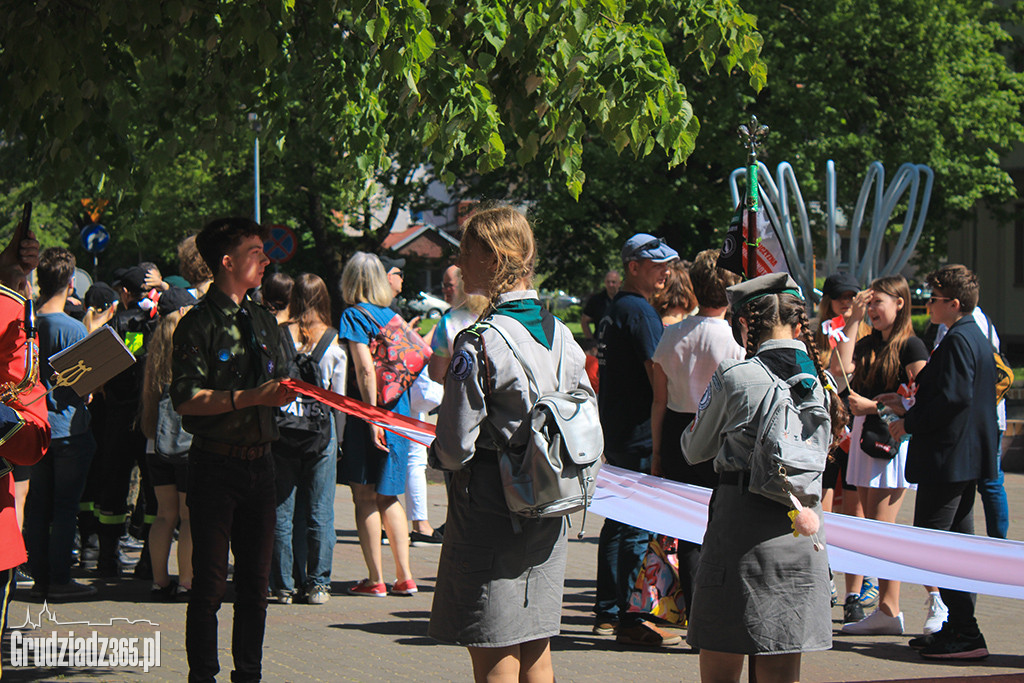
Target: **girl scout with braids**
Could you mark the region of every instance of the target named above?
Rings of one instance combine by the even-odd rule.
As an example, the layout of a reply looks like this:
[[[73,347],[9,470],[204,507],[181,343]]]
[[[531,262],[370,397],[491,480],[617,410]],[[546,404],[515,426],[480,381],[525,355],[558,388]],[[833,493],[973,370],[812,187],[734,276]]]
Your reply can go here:
[[[697,416],[681,440],[682,451],[691,464],[712,460],[721,480],[712,497],[689,619],[688,643],[700,651],[701,678],[705,681],[739,681],[746,654],[758,683],[798,681],[801,653],[831,648],[830,592],[827,553],[806,537],[794,535],[789,506],[749,491],[751,459],[758,430],[762,402],[776,383],[764,368],[784,381],[802,372],[817,377],[797,383],[792,390],[803,401],[809,396],[829,408],[833,448],[847,419],[830,382],[818,363],[804,301],[795,282],[785,272],[758,277],[728,288],[734,338],[746,348],[747,360],[726,360],[718,367],[701,401]],[[806,509],[821,518],[820,502]],[[828,455],[823,448],[819,472]],[[816,537],[824,543],[823,531]]]
[[[448,488],[448,512],[428,633],[437,640],[468,647],[476,681],[553,681],[549,637],[559,634],[567,542],[563,518],[513,519],[506,503],[498,466],[499,448],[514,436],[531,409],[534,397],[524,369],[496,326],[516,344],[516,352],[531,369],[540,391],[582,389],[597,403],[585,373],[585,356],[565,326],[542,308],[531,285],[535,248],[532,230],[524,215],[505,207],[477,212],[467,221],[462,238],[459,260],[467,293],[487,295],[491,302],[484,318],[457,336],[452,359],[445,378],[444,397],[439,409],[436,436],[430,451],[431,464],[453,473]]]

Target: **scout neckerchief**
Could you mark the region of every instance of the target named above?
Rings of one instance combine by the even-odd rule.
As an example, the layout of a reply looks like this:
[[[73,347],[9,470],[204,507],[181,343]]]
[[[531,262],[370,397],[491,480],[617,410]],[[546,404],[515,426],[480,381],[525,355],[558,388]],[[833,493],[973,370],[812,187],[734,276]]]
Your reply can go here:
[[[523,325],[535,340],[549,350],[552,349],[554,328],[550,326],[549,332],[543,324],[542,309],[539,300],[532,298],[525,298],[502,302],[495,307],[495,312],[513,318]]]

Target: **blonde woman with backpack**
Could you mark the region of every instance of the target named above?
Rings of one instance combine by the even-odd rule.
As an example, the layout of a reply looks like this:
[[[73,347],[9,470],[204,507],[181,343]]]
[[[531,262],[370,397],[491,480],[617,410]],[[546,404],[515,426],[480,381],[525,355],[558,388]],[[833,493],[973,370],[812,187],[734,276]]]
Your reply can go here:
[[[430,456],[433,465],[453,473],[448,490],[448,511],[428,634],[437,640],[468,647],[476,681],[554,681],[549,638],[559,633],[567,545],[564,519],[513,517],[506,503],[498,465],[500,448],[521,428],[533,402],[524,364],[530,367],[540,391],[583,389],[596,406],[596,398],[586,377],[584,355],[566,327],[543,309],[531,284],[536,250],[532,230],[523,214],[505,207],[481,211],[470,217],[463,232],[459,261],[467,293],[487,295],[491,303],[482,320],[464,331],[456,339]],[[515,345],[523,365],[493,326],[499,324]]]
[[[725,360],[715,372],[680,446],[691,465],[712,460],[720,481],[711,500],[689,620],[687,641],[700,652],[701,679],[706,682],[740,681],[745,656],[750,656],[751,679],[763,683],[791,683],[799,680],[801,652],[831,649],[832,636],[828,559],[824,547],[824,532],[818,529],[816,539],[793,535],[794,526],[810,533],[820,524],[820,476],[817,490],[809,490],[803,500],[804,512],[792,520],[789,513],[797,507],[756,492],[751,478],[759,469],[754,457],[763,405],[778,380],[795,382],[790,392],[794,402],[828,409],[823,446],[812,471],[822,472],[830,449],[836,446],[846,421],[845,411],[818,362],[803,299],[794,281],[785,272],[755,278],[728,288],[734,339],[746,348],[746,360]]]

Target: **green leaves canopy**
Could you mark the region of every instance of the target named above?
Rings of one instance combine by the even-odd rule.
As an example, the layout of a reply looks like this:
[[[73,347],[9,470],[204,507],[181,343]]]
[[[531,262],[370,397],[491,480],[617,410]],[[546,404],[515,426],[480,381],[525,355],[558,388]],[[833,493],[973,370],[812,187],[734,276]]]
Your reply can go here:
[[[667,54],[680,73],[692,73],[688,98],[703,127],[685,167],[670,168],[659,149],[643,160],[616,156],[599,140],[584,147],[583,166],[589,181],[578,202],[549,185],[543,171],[525,165],[469,189],[467,194],[531,200],[549,286],[583,292],[598,283],[605,269],[618,266],[618,250],[631,233],[642,230],[663,236],[688,259],[702,249],[719,246],[732,211],[727,184],[730,172],[746,160],[735,130],[753,114],[772,128],[760,158],[772,169],[783,160],[793,164],[805,201],[824,201],[826,160],[836,161],[839,203],[850,217],[868,165],[877,159],[885,165],[889,180],[903,162],[928,164],[936,173],[936,183],[917,256],[925,261],[943,256],[946,231],[957,226],[978,201],[999,203],[1015,195],[1013,180],[1000,163],[1000,157],[1024,139],[1024,77],[1019,73],[1024,53],[1003,26],[1022,25],[1020,14],[987,0],[800,0],[783,4],[759,0],[746,0],[743,7],[757,16],[758,31],[766,38],[760,56],[772,77],[759,93],[739,82],[693,68],[692,38],[679,30],[661,39]]]
[[[216,2],[176,0],[148,4],[101,0],[91,3],[3,0],[0,36],[0,87],[8,99],[0,114],[3,139],[22,142],[26,174],[40,180],[43,194],[53,194],[84,175],[94,186],[104,176],[115,190],[145,188],[153,171],[185,151],[205,153],[214,163],[238,148],[226,143],[245,128],[248,114],[258,114],[262,137],[282,153],[289,145],[288,128],[297,108],[302,110],[307,133],[302,142],[317,136],[331,152],[330,171],[357,194],[402,144],[415,140],[425,151],[424,161],[442,171],[455,160],[470,161],[482,172],[502,166],[510,153],[521,163],[541,158],[549,171],[557,168],[573,197],[582,189],[581,144],[585,134],[595,134],[640,157],[660,146],[671,166],[682,162],[692,150],[699,127],[681,79],[665,55],[660,38],[670,30],[681,31],[707,69],[721,56],[729,66],[743,66],[755,88],[764,84],[766,72],[756,58],[761,42],[752,19],[730,0],[689,0],[685,2],[548,0],[514,2],[433,0]]]

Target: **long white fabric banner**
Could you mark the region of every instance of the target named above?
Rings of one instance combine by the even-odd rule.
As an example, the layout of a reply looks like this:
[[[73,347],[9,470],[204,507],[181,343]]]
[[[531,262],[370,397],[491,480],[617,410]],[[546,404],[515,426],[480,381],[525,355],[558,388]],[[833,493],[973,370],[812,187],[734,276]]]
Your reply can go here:
[[[830,513],[825,513],[824,527],[830,564],[833,570],[1011,598],[1024,599],[1024,542],[936,531]],[[634,472],[605,464],[599,473],[595,497],[589,509],[596,514],[643,529],[696,543],[703,542],[711,490]]]

